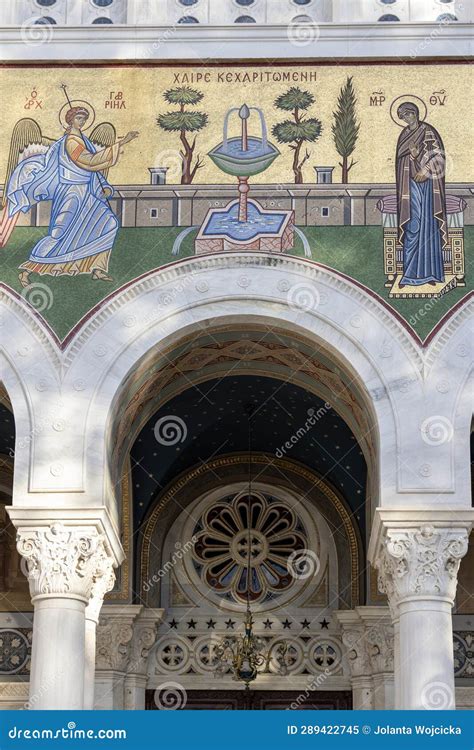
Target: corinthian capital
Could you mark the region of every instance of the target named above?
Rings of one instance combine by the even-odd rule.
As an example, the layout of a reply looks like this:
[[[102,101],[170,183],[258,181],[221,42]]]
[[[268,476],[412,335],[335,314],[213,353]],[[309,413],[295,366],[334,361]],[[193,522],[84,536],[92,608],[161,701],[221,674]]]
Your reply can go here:
[[[103,536],[99,534],[95,527],[67,527],[58,522],[48,527],[30,528],[20,528],[17,534],[17,548],[25,563],[32,599],[41,596],[68,596],[88,602],[97,566],[97,553],[103,546]]]
[[[345,627],[342,634],[342,640],[347,650],[347,658],[352,677],[368,676],[371,675],[371,665],[367,648],[367,643],[365,635],[365,630],[363,625],[357,626]]]
[[[388,529],[376,562],[379,572],[379,587],[386,592],[389,598],[398,602],[411,597],[426,596],[439,596],[454,603],[459,565],[468,548],[468,534],[466,528],[440,528],[427,525],[412,529]]]
[[[94,621],[98,623],[101,609],[106,593],[110,591],[113,587],[115,582],[115,574],[113,564],[113,560],[106,550],[102,542],[96,551],[94,564],[95,570],[93,575],[90,598],[89,602],[86,608],[86,618]]]
[[[158,632],[158,628],[163,616],[164,610],[158,609],[148,609],[141,614],[134,623],[133,628],[134,631],[133,636],[129,663],[126,671],[130,674],[146,675],[147,669],[148,656],[156,641]]]

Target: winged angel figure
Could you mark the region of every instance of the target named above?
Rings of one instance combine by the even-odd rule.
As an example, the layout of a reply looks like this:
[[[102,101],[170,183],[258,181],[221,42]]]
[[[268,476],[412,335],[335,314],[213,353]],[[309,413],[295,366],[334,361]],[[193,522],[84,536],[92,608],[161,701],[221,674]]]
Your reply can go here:
[[[21,212],[26,212],[41,201],[52,201],[48,234],[35,245],[28,260],[20,266],[19,280],[24,287],[30,285],[30,273],[47,274],[54,276],[88,274],[94,279],[112,281],[108,273],[109,257],[119,225],[108,201],[114,190],[107,180],[108,170],[118,162],[122,147],[138,136],[136,130],[117,140],[115,127],[107,122],[97,125],[87,138],[83,131],[93,125],[94,109],[86,102],[70,101],[68,97],[68,104],[61,110],[60,119],[66,133],[57,140],[43,136],[40,126],[35,120],[28,118],[20,119],[13,129],[5,183],[4,202],[6,206],[0,228],[0,246],[6,245]]]

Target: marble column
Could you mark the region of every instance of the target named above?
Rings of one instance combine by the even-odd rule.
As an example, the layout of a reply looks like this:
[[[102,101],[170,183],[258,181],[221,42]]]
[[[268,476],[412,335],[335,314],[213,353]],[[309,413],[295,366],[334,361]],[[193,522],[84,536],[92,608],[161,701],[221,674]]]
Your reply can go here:
[[[399,616],[399,655],[397,667],[397,694],[401,709],[455,709],[452,621],[452,609],[456,591],[457,577],[460,561],[467,551],[470,522],[466,524],[459,510],[458,513],[446,513],[442,521],[437,521],[435,511],[431,523],[427,520],[422,524],[385,521],[379,525],[378,541],[374,544],[371,540],[371,558],[379,571],[379,585],[387,594]]]
[[[92,585],[91,596],[85,611],[85,663],[84,686],[84,710],[90,710],[94,708],[95,689],[96,637],[97,626],[105,594],[113,588],[115,577],[112,560],[106,555],[99,559],[98,570]]]
[[[83,708],[84,698],[85,634],[85,610],[97,572],[99,559],[107,553],[104,535],[100,534],[96,526],[65,526],[60,521],[35,527],[19,526],[17,536],[17,549],[24,559],[34,611],[33,640],[30,687],[29,708],[39,710],[46,709],[79,710]]]
[[[124,709],[129,710],[145,710],[145,693],[148,680],[148,656],[156,641],[159,625],[163,619],[164,609],[145,609],[133,623],[133,635],[129,662],[127,668],[124,687]]]

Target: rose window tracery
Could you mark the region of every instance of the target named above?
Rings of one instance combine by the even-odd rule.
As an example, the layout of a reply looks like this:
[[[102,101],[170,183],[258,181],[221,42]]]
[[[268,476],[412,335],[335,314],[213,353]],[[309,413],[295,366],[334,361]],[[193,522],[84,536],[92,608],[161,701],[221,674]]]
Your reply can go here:
[[[197,540],[193,550],[194,566],[202,581],[220,596],[241,603],[249,598],[251,602],[264,602],[277,597],[296,581],[287,560],[293,552],[308,548],[307,533],[302,521],[287,503],[268,494],[253,492],[250,497],[245,491],[216,502],[212,507],[205,511],[194,528],[194,534]]]

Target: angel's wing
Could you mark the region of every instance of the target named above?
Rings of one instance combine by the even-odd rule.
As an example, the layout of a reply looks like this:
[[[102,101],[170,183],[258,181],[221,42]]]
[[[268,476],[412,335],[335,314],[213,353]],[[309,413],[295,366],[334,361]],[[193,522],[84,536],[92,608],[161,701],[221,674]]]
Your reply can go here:
[[[7,188],[12,173],[18,164],[24,159],[30,156],[46,152],[54,140],[43,136],[39,124],[34,120],[30,118],[23,118],[16,123],[13,130],[10,144],[10,148],[4,184],[4,192],[2,205],[5,205]]]
[[[105,122],[97,125],[92,131],[89,138],[92,143],[99,148],[111,146],[116,142],[116,129],[110,122]],[[108,169],[102,171],[102,173],[106,179],[108,174]]]

